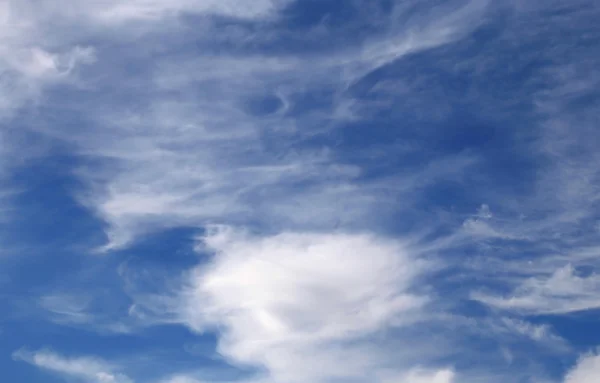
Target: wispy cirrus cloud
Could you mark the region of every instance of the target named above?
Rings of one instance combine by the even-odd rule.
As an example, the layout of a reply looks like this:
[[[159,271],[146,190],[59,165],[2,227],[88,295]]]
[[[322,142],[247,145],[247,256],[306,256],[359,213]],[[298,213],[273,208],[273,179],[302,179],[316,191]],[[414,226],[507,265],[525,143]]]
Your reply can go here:
[[[48,350],[42,350],[34,352],[30,352],[26,350],[19,350],[12,355],[14,359],[26,362],[69,378],[73,378],[83,382],[96,383],[132,383],[133,381],[126,376],[118,372],[115,367],[99,359],[84,357],[68,358]]]
[[[528,257],[518,256],[523,247],[504,246],[493,257],[503,252],[505,256],[505,265],[495,264],[496,278],[490,275],[490,279],[502,284],[502,292],[475,292],[473,297],[491,306],[527,315],[574,313],[598,308],[595,296],[598,284],[597,277],[598,232],[596,228],[598,217],[599,174],[597,170],[600,162],[595,147],[599,139],[594,118],[600,108],[597,97],[597,57],[592,55],[575,40],[568,39],[558,44],[551,44],[553,51],[538,49],[539,54],[550,59],[531,79],[531,84],[539,84],[526,91],[538,123],[532,147],[538,166],[528,195],[517,200],[497,199],[513,215],[512,219],[505,216],[500,220],[490,219],[484,231],[508,233],[507,241],[521,240],[527,243]],[[558,13],[551,21],[557,25],[574,28],[573,20],[577,19],[582,32],[588,28],[598,9],[584,15],[581,8],[576,6]],[[539,4],[523,11],[528,17],[540,11]],[[524,35],[526,39],[535,40],[539,36],[533,32]],[[595,33],[583,36],[581,41],[595,40]],[[583,0],[579,5],[589,4]]]
[[[29,18],[22,19],[14,11],[11,3],[5,2],[0,10],[0,16],[5,20],[0,30],[3,41],[0,45],[0,89],[2,93],[0,100],[0,117],[4,122],[21,108],[29,103],[40,103],[43,91],[47,87],[58,84],[73,82],[75,73],[78,67],[82,65],[93,63],[95,59],[95,53],[93,49],[84,45],[80,46],[76,45],[65,47],[51,47],[44,41],[35,40],[36,24]]]
[[[550,275],[533,276],[527,279],[507,296],[501,297],[492,296],[480,293],[474,294],[473,298],[492,306],[517,312],[531,314],[559,314],[596,309],[600,306],[600,302],[597,298],[600,281],[596,275],[583,276],[578,274],[572,265],[568,265],[555,271]]]
[[[308,60],[259,54],[202,55],[191,60],[184,58],[179,62],[158,57],[151,73],[139,74],[152,91],[140,93],[137,82],[130,89],[126,84],[119,90],[126,96],[139,98],[136,109],[114,105],[107,99],[111,109],[87,112],[87,105],[75,106],[73,111],[92,117],[87,123],[100,129],[58,131],[54,129],[48,133],[74,144],[81,154],[102,160],[100,166],[79,170],[78,174],[91,186],[81,197],[82,203],[96,211],[109,225],[109,248],[123,246],[137,235],[162,226],[258,221],[275,223],[279,226],[330,227],[357,222],[369,214],[383,197],[382,184],[365,185],[358,182],[362,172],[360,167],[338,161],[335,152],[326,146],[306,148],[304,142],[333,128],[339,118],[334,112],[346,97],[344,93],[348,82],[355,82],[372,71],[405,55],[445,44],[458,38],[467,28],[458,20],[474,17],[483,10],[472,11],[470,2],[467,10],[460,8],[438,23],[428,20],[408,31],[401,30],[353,51],[342,51]],[[316,105],[300,113],[301,100],[315,92],[327,94],[322,106]],[[426,167],[439,163],[434,161]]]

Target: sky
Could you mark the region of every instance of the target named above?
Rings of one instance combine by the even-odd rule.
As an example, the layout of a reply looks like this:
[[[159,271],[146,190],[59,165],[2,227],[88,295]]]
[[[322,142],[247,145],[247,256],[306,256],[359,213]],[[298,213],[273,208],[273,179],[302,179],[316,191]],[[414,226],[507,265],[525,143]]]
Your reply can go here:
[[[0,0],[0,370],[5,383],[594,383],[600,381],[600,28],[600,2],[587,0],[65,0]]]

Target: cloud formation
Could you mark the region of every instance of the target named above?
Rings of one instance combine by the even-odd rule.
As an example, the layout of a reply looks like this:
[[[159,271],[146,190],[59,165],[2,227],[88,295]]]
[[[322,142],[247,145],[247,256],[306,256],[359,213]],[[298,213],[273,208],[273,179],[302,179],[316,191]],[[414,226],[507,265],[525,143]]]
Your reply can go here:
[[[0,179],[25,183],[42,177],[20,159],[36,156],[15,143],[38,141],[48,150],[37,158],[55,160],[62,184],[50,176],[43,193],[28,198],[44,201],[59,194],[71,204],[29,214],[36,219],[74,214],[74,228],[85,222],[73,205],[94,222],[94,237],[106,234],[102,258],[81,254],[98,245],[56,251],[56,267],[36,266],[39,274],[69,262],[89,280],[44,281],[36,273],[15,290],[36,308],[28,310],[53,325],[155,340],[157,349],[186,330],[184,338],[211,340],[220,361],[241,375],[234,379],[192,373],[215,361],[176,364],[162,354],[169,369],[148,362],[152,382],[341,383],[490,383],[512,381],[563,381],[564,373],[544,368],[555,359],[580,351],[552,327],[554,318],[598,308],[598,199],[600,188],[597,122],[598,59],[591,57],[599,8],[585,0],[563,7],[554,2],[422,1],[351,1],[333,10],[329,1],[142,0],[68,1],[58,9],[53,1],[0,0]],[[147,383],[147,379],[96,358],[68,357],[44,351],[17,351],[15,358],[71,379],[87,382]],[[564,383],[587,383],[595,373],[596,356],[588,355],[566,374]],[[201,236],[195,252],[173,239],[182,228]],[[152,288],[129,279],[124,262],[153,282]],[[143,245],[154,236],[168,249],[157,255]],[[98,280],[115,281],[108,294],[89,287]],[[143,259],[165,274],[150,272],[129,259]],[[35,233],[46,255],[50,234]],[[539,323],[538,315],[549,315],[548,323]],[[25,261],[14,269],[32,270]]]
[[[219,352],[233,363],[247,365],[265,370],[265,381],[290,382],[312,381],[325,382],[334,379],[377,379],[378,370],[393,362],[394,358],[380,353],[370,339],[373,335],[414,322],[427,302],[427,296],[412,291],[419,275],[424,271],[425,263],[410,256],[401,243],[362,234],[333,234],[285,233],[272,237],[260,238],[229,228],[217,228],[203,239],[204,248],[214,255],[209,264],[201,266],[190,274],[188,287],[183,291],[177,309],[182,321],[195,331],[202,332],[220,329]]]
[[[600,281],[596,275],[579,276],[572,265],[567,265],[548,276],[532,277],[526,280],[506,297],[497,297],[480,294],[475,294],[474,298],[492,306],[517,312],[537,315],[542,314],[561,314],[594,309],[600,307],[600,302],[598,298],[598,288]]]
[[[564,383],[591,383],[597,380],[600,373],[600,359],[598,355],[592,354],[582,356],[572,370],[568,372],[565,378]]]
[[[114,367],[100,360],[93,358],[80,357],[74,358],[68,358],[60,355],[48,350],[42,350],[35,352],[20,350],[13,354],[14,359],[23,361],[67,377],[74,378],[80,381],[88,383],[133,383],[133,381],[126,376],[116,372]]]

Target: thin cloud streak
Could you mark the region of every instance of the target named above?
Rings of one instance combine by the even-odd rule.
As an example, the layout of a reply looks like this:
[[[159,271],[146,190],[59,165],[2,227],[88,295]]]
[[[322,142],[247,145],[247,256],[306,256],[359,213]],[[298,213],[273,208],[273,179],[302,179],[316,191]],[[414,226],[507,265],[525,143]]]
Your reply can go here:
[[[68,358],[48,350],[42,350],[34,352],[30,352],[26,350],[19,350],[12,355],[15,360],[23,361],[44,369],[87,383],[134,383],[131,379],[124,375],[116,372],[115,367],[101,360],[86,357]]]

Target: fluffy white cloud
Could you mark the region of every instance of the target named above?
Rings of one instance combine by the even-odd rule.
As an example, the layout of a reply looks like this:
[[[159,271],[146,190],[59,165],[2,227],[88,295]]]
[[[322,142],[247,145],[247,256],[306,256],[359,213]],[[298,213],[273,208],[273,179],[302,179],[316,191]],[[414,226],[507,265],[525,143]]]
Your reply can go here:
[[[203,239],[205,249],[213,253],[213,258],[208,265],[201,266],[192,273],[177,308],[183,322],[198,332],[219,329],[219,351],[232,362],[259,367],[267,372],[266,382],[324,382],[337,378],[374,379],[394,358],[377,347],[372,338],[374,334],[410,323],[417,319],[428,297],[411,292],[424,266],[422,262],[411,257],[401,243],[363,234],[310,234],[286,233],[261,239],[229,228],[217,228]],[[437,373],[435,382],[449,382],[448,373]]]
[[[573,368],[573,369],[568,372],[564,379],[564,383],[597,383],[600,376],[600,356],[595,354],[591,354],[589,355],[583,356]]]

